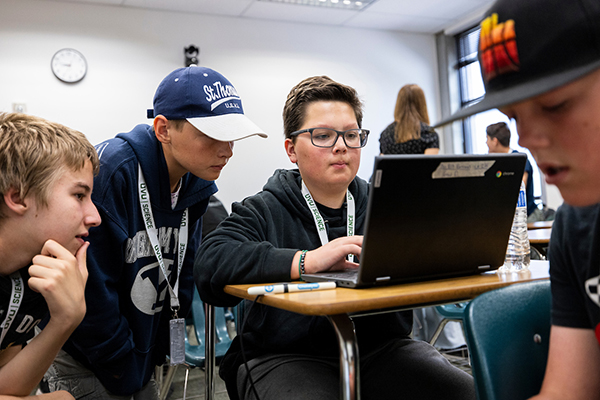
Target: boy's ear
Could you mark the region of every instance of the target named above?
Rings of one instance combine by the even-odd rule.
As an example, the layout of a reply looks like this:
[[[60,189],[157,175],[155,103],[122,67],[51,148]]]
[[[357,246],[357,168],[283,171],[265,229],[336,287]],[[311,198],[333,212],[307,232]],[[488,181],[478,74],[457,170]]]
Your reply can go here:
[[[166,144],[170,143],[171,139],[168,129],[168,121],[163,115],[159,115],[154,118],[153,126],[154,126],[155,135],[160,142]]]
[[[295,150],[295,145],[292,140],[293,139],[286,139],[284,143],[287,155],[292,163],[297,163],[297,156]]]
[[[12,187],[6,191],[3,196],[4,198],[4,202],[7,208],[13,212],[19,215],[23,215],[29,208],[28,201],[21,197],[19,192],[16,188]]]

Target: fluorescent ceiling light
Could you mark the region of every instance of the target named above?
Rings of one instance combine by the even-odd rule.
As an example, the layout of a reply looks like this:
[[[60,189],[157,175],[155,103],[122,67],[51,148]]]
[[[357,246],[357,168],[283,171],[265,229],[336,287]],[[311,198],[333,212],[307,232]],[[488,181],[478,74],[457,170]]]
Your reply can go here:
[[[325,7],[342,9],[353,10],[360,10],[371,4],[377,0],[256,0],[258,1],[273,2],[277,3],[290,4],[311,6],[320,7]]]

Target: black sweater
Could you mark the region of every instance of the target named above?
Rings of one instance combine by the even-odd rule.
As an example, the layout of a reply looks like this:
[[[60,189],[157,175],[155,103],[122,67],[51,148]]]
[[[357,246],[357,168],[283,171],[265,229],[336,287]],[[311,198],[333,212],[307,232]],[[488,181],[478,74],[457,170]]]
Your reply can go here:
[[[313,218],[301,192],[301,178],[298,170],[277,170],[264,187],[262,192],[233,204],[231,216],[206,238],[198,251],[194,266],[194,276],[202,300],[216,306],[234,306],[241,300],[223,292],[224,285],[231,284],[289,282],[292,259],[298,250],[312,250],[321,246]],[[271,307],[256,304],[247,318],[243,339],[248,360],[264,354],[299,354],[338,357],[338,345],[333,328],[326,317],[300,315]],[[356,318],[354,322],[359,346],[359,354],[366,354],[383,345],[392,338],[409,336],[412,325],[412,312],[406,312]],[[348,187],[355,198],[356,221],[355,232],[359,235],[364,232],[368,195],[368,184],[360,178],[355,178]],[[330,240],[346,235],[346,207],[336,210],[319,206],[320,211],[328,226],[328,235]],[[242,360],[237,336],[220,366],[220,374],[228,384],[235,383],[237,370]]]

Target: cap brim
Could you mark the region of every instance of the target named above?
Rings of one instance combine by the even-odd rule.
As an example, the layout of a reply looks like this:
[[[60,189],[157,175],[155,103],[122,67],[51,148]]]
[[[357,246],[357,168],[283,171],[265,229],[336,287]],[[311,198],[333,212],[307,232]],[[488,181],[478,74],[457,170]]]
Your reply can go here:
[[[243,114],[227,114],[217,116],[198,118],[188,118],[187,121],[206,135],[216,140],[223,141],[234,141],[246,138],[255,135],[265,138],[268,138],[267,134]]]
[[[571,82],[600,68],[600,59],[594,62],[583,66],[559,73],[554,74],[535,80],[525,82],[503,90],[498,90],[486,93],[484,98],[479,102],[473,105],[460,110],[449,117],[433,125],[434,129],[454,121],[465,118],[478,113],[492,109],[506,106],[517,103],[542,94],[549,91]]]

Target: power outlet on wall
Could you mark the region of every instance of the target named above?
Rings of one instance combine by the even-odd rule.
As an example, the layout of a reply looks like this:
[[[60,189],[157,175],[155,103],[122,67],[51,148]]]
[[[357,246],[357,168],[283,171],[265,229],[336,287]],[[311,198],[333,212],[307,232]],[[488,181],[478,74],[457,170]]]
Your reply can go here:
[[[25,103],[12,103],[12,106],[13,112],[20,113],[25,113],[27,112],[27,108]]]

